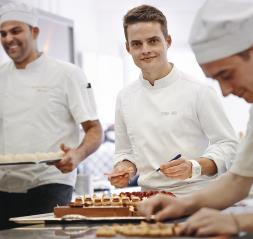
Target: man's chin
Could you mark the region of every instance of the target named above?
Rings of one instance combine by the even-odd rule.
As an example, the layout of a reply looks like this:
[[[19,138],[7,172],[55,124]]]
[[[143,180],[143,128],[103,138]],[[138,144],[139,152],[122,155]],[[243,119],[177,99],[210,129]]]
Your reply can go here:
[[[15,63],[19,63],[22,62],[22,58],[21,60],[20,57],[14,56],[10,56],[9,54],[9,56]]]
[[[152,61],[150,62],[143,62],[140,67],[141,69],[146,70],[150,69],[151,68],[155,67],[156,64]]]
[[[14,54],[8,53],[8,56],[14,61],[15,61],[19,58]]]

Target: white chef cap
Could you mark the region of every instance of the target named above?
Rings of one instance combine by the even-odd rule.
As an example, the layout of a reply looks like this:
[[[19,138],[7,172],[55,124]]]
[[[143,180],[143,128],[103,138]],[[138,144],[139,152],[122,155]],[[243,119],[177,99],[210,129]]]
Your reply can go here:
[[[189,41],[199,64],[207,63],[213,61],[227,57],[245,50],[249,48],[253,45],[253,0],[207,0],[197,13],[191,31]]]
[[[23,3],[16,3],[12,2],[4,5],[0,8],[0,26],[3,22],[10,21],[18,21],[23,22],[34,27],[37,26],[38,26],[38,14],[36,10],[32,7]]]

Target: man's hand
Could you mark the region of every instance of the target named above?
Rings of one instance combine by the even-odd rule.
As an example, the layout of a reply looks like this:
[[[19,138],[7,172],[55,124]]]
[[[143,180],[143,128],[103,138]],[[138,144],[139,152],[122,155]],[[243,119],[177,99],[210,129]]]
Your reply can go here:
[[[61,144],[61,150],[64,151],[65,154],[63,158],[59,161],[52,164],[55,166],[63,173],[68,173],[74,170],[82,160],[83,158],[83,156],[79,153],[78,149],[73,149],[63,144]]]
[[[160,167],[160,171],[167,177],[172,178],[170,179],[184,180],[191,177],[192,175],[192,163],[188,160],[185,158],[181,157],[180,159],[174,160],[171,161],[161,165]]]
[[[238,226],[233,216],[230,214],[221,213],[220,211],[213,209],[206,208],[202,208],[197,212],[190,217],[186,222],[182,224],[182,229],[180,230],[180,234],[185,235],[207,236],[214,235],[218,235],[237,234],[238,232]]]
[[[134,176],[136,172],[136,168],[134,164],[129,161],[123,161],[116,164],[116,165],[112,171],[111,173],[107,174],[108,175],[108,179],[112,185],[118,188],[120,188],[127,187],[130,179]]]
[[[177,218],[185,215],[185,205],[182,200],[174,197],[167,196],[167,195],[158,194],[150,198],[139,203],[138,207],[138,211],[143,215],[147,217],[147,219],[150,219],[152,215],[155,215],[155,219],[158,221],[162,221],[168,218]]]

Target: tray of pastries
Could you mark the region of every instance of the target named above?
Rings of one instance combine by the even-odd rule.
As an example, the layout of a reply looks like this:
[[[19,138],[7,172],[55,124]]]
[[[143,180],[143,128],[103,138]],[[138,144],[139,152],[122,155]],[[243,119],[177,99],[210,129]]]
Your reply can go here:
[[[72,202],[66,206],[59,206],[54,208],[54,215],[57,217],[62,217],[69,214],[77,214],[89,217],[115,217],[131,216],[136,215],[135,208],[136,204],[140,201],[140,197],[132,197],[132,198],[116,195],[110,196],[112,197],[106,196],[96,196],[95,194],[92,196],[83,196],[85,197],[80,196],[75,198],[74,202]]]
[[[58,206],[54,208],[54,213],[55,217],[60,218],[67,215],[75,215],[75,214],[84,216],[89,217],[126,217],[139,216],[136,205],[141,201],[150,196],[160,193],[159,191],[152,191],[148,192],[131,192],[121,193],[118,195],[114,194],[111,196],[106,195],[98,196],[94,193],[92,197],[88,195],[76,197],[75,200],[68,205],[64,206]],[[160,192],[170,196],[174,196],[174,194],[167,192]]]
[[[0,153],[0,165],[27,164],[47,163],[50,163],[58,161],[62,159],[64,155],[64,152],[62,151],[58,151],[60,152],[53,152],[41,153],[43,152],[31,153],[13,154],[9,154],[1,155]]]

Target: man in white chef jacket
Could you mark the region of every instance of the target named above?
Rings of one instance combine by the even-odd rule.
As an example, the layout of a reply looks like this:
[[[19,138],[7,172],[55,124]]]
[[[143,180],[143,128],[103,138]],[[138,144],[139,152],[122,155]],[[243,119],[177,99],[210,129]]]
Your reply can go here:
[[[138,171],[139,175],[138,184],[145,190],[163,190],[170,191],[179,196],[185,195],[205,187],[209,181],[224,173],[230,166],[236,150],[237,142],[234,132],[224,112],[214,89],[197,81],[177,68],[173,63],[167,61],[167,51],[171,44],[171,37],[168,33],[166,18],[160,10],[148,5],[144,5],[131,9],[124,17],[124,27],[126,42],[126,48],[141,71],[140,78],[121,91],[117,99],[115,127],[116,145],[115,159],[116,163],[113,171],[109,177],[110,182],[117,187],[126,187],[129,179]],[[171,160],[179,154],[183,155],[178,160]],[[156,171],[159,167],[161,171]]]
[[[195,54],[197,60],[206,76],[218,81],[224,96],[232,94],[242,98],[249,103],[253,103],[253,36],[252,32],[253,26],[253,2],[250,0],[239,1],[235,0],[208,0],[200,9],[196,16],[191,30],[190,39],[190,43]],[[253,182],[253,108],[251,107],[249,120],[246,135],[238,149],[235,161],[230,170],[226,174],[203,190],[186,197],[178,198],[167,198],[159,196],[146,201],[140,205],[140,211],[148,217],[155,213],[157,220],[179,217],[196,213],[188,219],[181,231],[182,234],[203,236],[217,234],[235,234],[244,231],[253,233],[253,214],[249,208],[247,213],[230,214],[232,213],[221,212],[215,209],[223,209],[230,206],[246,197],[249,192]],[[216,208],[214,209],[208,209],[203,207]]]
[[[5,51],[12,61],[0,66],[0,154],[9,155],[42,152],[56,152],[60,150],[60,145],[65,154],[63,159],[51,166],[46,164],[31,165],[33,164],[20,165],[0,166],[0,229],[9,227],[7,220],[11,217],[51,212],[54,206],[66,204],[71,200],[72,193],[76,178],[76,168],[80,162],[97,149],[101,142],[102,134],[101,126],[96,114],[96,109],[91,87],[81,69],[71,64],[54,59],[37,50],[37,40],[39,36],[38,15],[32,7],[24,4],[10,3],[2,7],[0,11],[0,26],[1,42]],[[81,143],[79,142],[80,124],[86,134]]]

